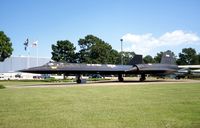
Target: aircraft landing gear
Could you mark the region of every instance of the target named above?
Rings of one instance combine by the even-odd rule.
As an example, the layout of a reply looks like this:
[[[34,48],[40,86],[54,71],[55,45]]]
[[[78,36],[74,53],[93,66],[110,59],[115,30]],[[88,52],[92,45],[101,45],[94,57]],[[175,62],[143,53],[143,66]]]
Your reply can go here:
[[[123,82],[124,80],[122,74],[118,74],[118,78],[119,82]]]
[[[81,82],[81,75],[80,74],[76,76],[76,81],[79,85]]]
[[[142,82],[146,80],[146,78],[145,74],[141,74],[140,81]]]

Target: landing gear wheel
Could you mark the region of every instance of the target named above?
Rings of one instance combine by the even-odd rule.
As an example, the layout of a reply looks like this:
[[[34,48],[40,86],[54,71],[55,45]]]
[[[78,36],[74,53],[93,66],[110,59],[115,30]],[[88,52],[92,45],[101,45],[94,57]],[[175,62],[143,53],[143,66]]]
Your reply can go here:
[[[79,85],[81,83],[81,79],[77,79],[76,81]]]
[[[118,77],[119,82],[123,82],[124,80],[122,74],[119,74]]]
[[[141,74],[140,81],[142,82],[146,80],[146,78],[145,74]]]
[[[122,82],[125,80],[123,78],[119,78],[119,81]]]
[[[81,80],[81,75],[79,73],[76,77],[76,81],[79,85],[82,81]]]
[[[146,78],[140,78],[141,83],[142,82],[146,80]]]

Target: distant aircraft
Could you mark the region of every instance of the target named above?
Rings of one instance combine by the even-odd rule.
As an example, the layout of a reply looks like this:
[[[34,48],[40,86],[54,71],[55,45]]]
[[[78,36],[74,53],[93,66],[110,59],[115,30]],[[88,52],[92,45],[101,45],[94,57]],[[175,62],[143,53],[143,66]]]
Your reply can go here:
[[[43,74],[72,74],[77,75],[77,83],[81,83],[81,75],[84,74],[95,74],[108,75],[106,74],[114,75],[118,75],[118,79],[120,82],[124,81],[123,76],[123,74],[136,74],[140,75],[140,81],[142,81],[146,80],[146,75],[149,74],[157,75],[170,74],[175,72],[179,69],[177,65],[175,65],[175,59],[173,55],[170,51],[168,51],[163,54],[161,61],[161,63],[155,64],[142,64],[142,55],[135,55],[133,59],[131,60],[130,65],[121,65],[101,64],[84,64],[72,63],[54,62],[50,62],[42,66],[30,68],[22,70],[19,71],[22,72],[32,73]]]

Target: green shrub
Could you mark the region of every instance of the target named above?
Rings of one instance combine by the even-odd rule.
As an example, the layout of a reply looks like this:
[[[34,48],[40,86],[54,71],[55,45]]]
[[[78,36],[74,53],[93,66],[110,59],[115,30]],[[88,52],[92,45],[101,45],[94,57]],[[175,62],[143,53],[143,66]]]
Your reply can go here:
[[[0,84],[0,89],[2,89],[7,88],[5,86],[1,85]]]
[[[43,81],[47,82],[57,82],[57,80],[55,78],[51,77],[52,78],[48,78]]]

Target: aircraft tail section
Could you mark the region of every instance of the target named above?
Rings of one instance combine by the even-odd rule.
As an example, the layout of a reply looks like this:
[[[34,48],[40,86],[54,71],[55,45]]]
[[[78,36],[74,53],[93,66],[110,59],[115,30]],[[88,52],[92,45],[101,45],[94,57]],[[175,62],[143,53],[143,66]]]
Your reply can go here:
[[[163,64],[170,64],[175,65],[176,64],[176,60],[174,55],[171,51],[167,50],[169,51],[164,52],[162,56],[161,61],[160,63]],[[129,65],[143,64],[143,56],[141,55],[135,55],[131,61],[130,60]]]
[[[143,63],[142,55],[135,55],[131,61],[129,63],[130,65],[141,64]]]
[[[176,64],[176,60],[173,53],[170,51],[166,51],[165,53],[164,51],[162,58],[161,57],[161,62],[159,63],[164,64]]]

